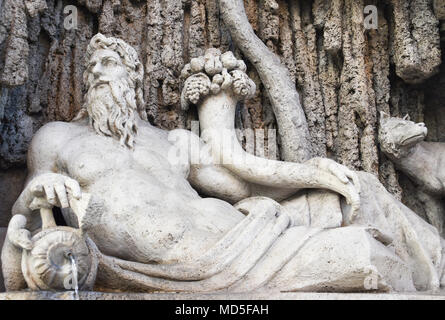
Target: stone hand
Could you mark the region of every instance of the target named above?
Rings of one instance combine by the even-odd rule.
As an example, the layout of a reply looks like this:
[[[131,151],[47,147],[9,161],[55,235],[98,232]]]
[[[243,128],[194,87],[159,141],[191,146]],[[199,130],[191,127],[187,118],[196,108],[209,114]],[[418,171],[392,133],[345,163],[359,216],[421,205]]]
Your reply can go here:
[[[49,208],[56,206],[63,208],[69,207],[69,201],[73,198],[79,200],[81,197],[81,190],[77,181],[61,174],[51,173],[45,173],[34,178],[30,183],[28,189],[30,194],[29,198],[28,207],[32,210],[43,208]]]
[[[27,250],[31,250],[32,248],[31,233],[25,228],[27,220],[25,216],[18,214],[12,217],[9,223],[8,227],[7,236],[10,242],[14,245],[20,248]]]
[[[355,188],[357,193],[360,193],[360,182],[358,177],[356,173],[345,166],[338,163],[330,159],[326,158],[314,158],[310,160],[309,159],[308,163],[315,165],[319,168],[332,174],[338,178],[342,183],[346,184],[351,183]]]
[[[345,185],[345,193],[343,193],[346,199],[347,203],[351,206],[351,210],[349,216],[348,221],[351,222],[353,221],[360,208],[360,181],[356,173],[348,168],[330,159],[317,157],[312,159],[307,162],[309,164],[314,165],[321,170],[327,172],[335,177]]]

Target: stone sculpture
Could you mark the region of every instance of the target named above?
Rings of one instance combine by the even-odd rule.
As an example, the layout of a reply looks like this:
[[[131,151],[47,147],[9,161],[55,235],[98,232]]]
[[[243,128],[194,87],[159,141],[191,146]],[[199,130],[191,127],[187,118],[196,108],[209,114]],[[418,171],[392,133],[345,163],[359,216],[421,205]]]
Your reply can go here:
[[[382,151],[394,162],[399,169],[410,177],[419,187],[420,196],[426,200],[425,202],[428,206],[426,212],[430,221],[439,231],[443,235],[444,216],[442,199],[445,194],[445,167],[443,164],[445,153],[445,143],[429,142],[424,141],[428,131],[424,123],[411,122],[408,115],[402,119],[390,116],[382,111],[380,121],[379,140],[381,145]]]
[[[444,258],[443,240],[435,229],[390,195],[373,175],[353,171],[331,160],[318,158],[300,164],[252,158],[253,163],[265,167],[247,167],[236,159],[239,155],[248,156],[238,145],[233,152],[223,149],[219,154],[216,136],[199,137],[186,130],[163,131],[150,125],[146,119],[142,94],[143,69],[134,49],[121,40],[97,34],[87,48],[84,79],[87,89],[84,106],[74,122],[54,122],[46,125],[34,136],[28,155],[29,180],[14,207],[2,255],[2,264],[7,290],[18,290],[28,286],[34,289],[48,289],[34,280],[35,288],[28,280],[21,267],[22,258],[35,248],[42,220],[35,211],[60,206],[69,226],[78,229],[86,244],[79,252],[90,252],[85,266],[94,271],[97,262],[95,290],[180,291],[200,292],[220,290],[238,292],[265,289],[288,291],[437,290],[443,282]],[[255,88],[245,73],[245,66],[231,54],[210,50],[205,57],[194,60],[184,72],[186,80],[183,96],[184,106],[189,102],[197,104],[201,123],[232,128],[236,100],[248,96]],[[324,202],[324,189],[343,195],[346,200],[334,210],[316,211],[316,205]],[[307,188],[320,190],[310,209],[302,193]],[[192,163],[189,148],[194,143],[201,145],[198,163]],[[217,157],[229,156],[229,164],[218,164]],[[213,197],[203,199],[196,190]],[[35,271],[32,278],[42,279]],[[180,156],[172,161],[172,154]]]

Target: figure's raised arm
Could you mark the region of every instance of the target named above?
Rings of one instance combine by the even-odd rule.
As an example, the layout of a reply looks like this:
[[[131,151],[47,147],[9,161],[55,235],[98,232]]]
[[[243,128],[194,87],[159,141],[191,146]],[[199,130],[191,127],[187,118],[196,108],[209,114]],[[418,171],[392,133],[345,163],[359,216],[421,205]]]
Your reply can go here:
[[[246,66],[242,60],[237,60],[231,51],[223,54],[217,49],[208,49],[204,56],[192,59],[189,65],[184,66],[182,75],[185,79],[181,97],[182,109],[187,109],[191,103],[197,105],[201,132],[200,137],[205,144],[209,146],[211,155],[215,163],[221,163],[223,167],[247,183],[285,189],[320,188],[331,190],[343,195],[352,207],[352,212],[356,212],[360,207],[359,186],[358,180],[353,172],[347,168],[329,159],[316,158],[305,163],[285,162],[266,159],[246,152],[238,140],[235,128],[235,118],[238,102],[253,96],[256,90],[256,86],[246,73]]]
[[[194,189],[201,194],[225,200],[232,204],[237,202],[250,196],[251,192],[250,184],[235,175],[229,170],[223,166],[216,163],[213,159],[210,147],[203,142],[195,133],[186,130],[178,129],[170,132],[169,140],[174,143],[175,151],[174,152],[181,157],[176,159],[183,162],[189,166],[188,180]]]

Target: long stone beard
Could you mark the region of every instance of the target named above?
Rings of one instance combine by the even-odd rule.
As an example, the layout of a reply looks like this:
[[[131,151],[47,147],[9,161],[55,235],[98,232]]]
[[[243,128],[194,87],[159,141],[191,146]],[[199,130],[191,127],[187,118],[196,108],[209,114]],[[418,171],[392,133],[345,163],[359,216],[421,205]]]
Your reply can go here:
[[[87,110],[90,118],[90,122],[96,133],[100,135],[113,137],[119,140],[120,144],[131,149],[134,147],[135,139],[137,132],[137,126],[135,114],[137,111],[134,89],[130,88],[127,82],[119,80],[110,82],[106,84],[107,88],[101,88],[99,93],[97,87],[92,87],[88,90],[87,97]]]

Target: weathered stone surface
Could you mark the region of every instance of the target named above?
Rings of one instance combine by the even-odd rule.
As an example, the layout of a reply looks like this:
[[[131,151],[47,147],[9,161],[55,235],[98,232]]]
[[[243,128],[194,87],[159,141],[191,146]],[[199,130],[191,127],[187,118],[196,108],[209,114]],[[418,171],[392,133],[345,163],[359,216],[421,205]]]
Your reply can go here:
[[[6,237],[7,228],[0,227],[0,248],[1,248],[3,247],[4,241]],[[4,292],[5,290],[3,276],[1,266],[1,260],[0,263],[0,292]],[[1,253],[1,249],[0,249],[0,253]]]
[[[343,0],[333,0],[329,9],[326,19],[324,27],[324,33],[323,37],[325,42],[324,41],[324,46],[327,51],[333,54],[337,53],[341,50],[342,46],[342,33],[343,35],[342,26],[342,22]],[[326,1],[323,2],[326,3]]]
[[[144,92],[148,114],[155,123],[166,128],[187,127],[187,119],[193,118],[193,114],[183,114],[179,107],[178,71],[187,59],[201,54],[206,47],[217,46],[227,49],[231,41],[220,15],[218,1],[171,1],[130,2],[126,1],[79,1],[79,28],[73,33],[63,31],[63,8],[52,1],[47,1],[47,10],[40,10],[33,25],[41,25],[42,31],[36,28],[28,30],[30,39],[36,39],[29,47],[31,59],[24,64],[26,49],[20,51],[19,57],[11,50],[11,57],[18,57],[19,64],[11,64],[16,71],[7,72],[7,78],[21,83],[27,66],[30,80],[27,86],[28,97],[24,107],[37,118],[41,110],[47,117],[38,120],[44,122],[55,119],[70,120],[82,104],[82,88],[71,87],[70,83],[79,83],[83,70],[80,53],[85,49],[84,37],[91,37],[95,25],[90,19],[98,19],[100,31],[106,34],[121,35],[137,47],[145,48],[141,53],[146,69]],[[359,168],[376,173],[376,163],[377,155],[371,127],[377,124],[368,116],[360,116],[360,125],[354,129],[350,114],[338,113],[340,104],[336,93],[342,64],[354,66],[358,62],[357,79],[365,79],[365,74],[372,68],[373,76],[366,76],[372,80],[378,111],[389,93],[388,85],[385,81],[390,52],[383,40],[387,40],[385,18],[392,27],[394,18],[379,7],[379,32],[371,32],[371,39],[355,43],[358,51],[366,50],[366,42],[370,41],[372,50],[364,55],[365,60],[372,59],[372,63],[359,63],[360,55],[344,62],[337,56],[340,51],[347,58],[348,44],[343,42],[344,31],[353,32],[350,26],[343,30],[343,23],[358,14],[360,9],[348,14],[343,0],[318,0],[313,2],[305,1],[300,4],[303,8],[300,27],[292,22],[289,5],[283,1],[245,1],[248,18],[257,34],[273,51],[281,56],[294,80],[297,65],[302,76],[297,83],[302,90],[303,106],[309,119],[312,135],[320,155],[327,149],[329,155],[352,167]],[[401,32],[393,32],[390,45],[394,49],[399,42],[408,43],[414,37],[425,55],[435,55],[438,47],[434,29],[434,19],[422,1],[414,1],[408,9],[399,8],[396,2],[394,10],[398,17],[408,10],[418,13],[413,24],[420,35],[408,36]],[[252,76],[259,89],[254,100],[249,101],[239,114],[238,122],[241,127],[276,128],[275,119],[259,78]],[[12,24],[14,13],[9,0],[3,1],[1,36],[6,37],[11,27],[20,26],[21,39],[26,39],[26,20],[17,19],[17,23]],[[393,171],[388,164],[382,164],[383,175],[393,182],[386,185],[394,192],[400,193]],[[438,59],[425,57],[419,65],[434,69]],[[349,133],[338,138],[337,122]],[[43,2],[26,0],[25,4],[41,8]],[[305,42],[294,49],[291,44],[303,36]],[[435,1],[436,14],[440,19],[440,1]],[[9,52],[6,41],[1,42],[4,53]],[[67,77],[67,68],[74,68],[75,72]],[[359,28],[356,36],[358,40],[364,31]],[[410,89],[404,88],[400,94],[406,95]],[[311,25],[321,31],[315,35]],[[375,112],[370,100],[371,109],[366,114]],[[356,134],[354,130],[364,130],[362,134]],[[70,91],[69,100],[63,95]],[[392,79],[389,87],[395,87]],[[39,85],[38,79],[44,79]]]
[[[293,42],[295,47],[294,50],[294,55],[296,71],[296,79],[297,87],[301,88],[303,105],[308,124],[311,140],[312,156],[326,156],[325,110],[323,103],[320,85],[318,78],[317,67],[317,55],[316,48],[317,44],[316,40],[315,29],[310,20],[311,8],[308,3],[290,2],[290,11],[291,25],[294,32]]]
[[[7,26],[7,34],[5,41],[5,52],[3,68],[0,78],[1,85],[16,86],[24,84],[28,77],[28,62],[29,46],[27,36],[28,36],[26,12],[23,0],[15,1],[10,0],[5,2],[6,11],[2,15],[10,15],[10,25]],[[15,4],[9,7],[11,2]]]
[[[25,6],[29,15],[32,17],[34,17],[39,13],[44,11],[47,7],[46,0],[25,0]]]
[[[0,199],[2,199],[0,210],[0,227],[6,227],[11,217],[11,210],[14,203],[17,199],[23,188],[26,176],[26,168],[16,168],[5,171],[3,170],[0,171]]]
[[[275,292],[235,293],[230,294],[220,293],[193,294],[187,293],[155,293],[151,294],[143,293],[117,293],[95,292],[88,292],[80,291],[79,296],[80,300],[222,300],[313,300],[445,300],[445,293],[409,293],[405,294],[401,293],[389,293],[385,294],[377,293],[285,293]],[[55,292],[41,291],[39,292],[9,292],[0,294],[0,300],[74,300],[74,292]]]
[[[438,20],[445,20],[445,1],[441,0],[433,0],[433,4],[434,12]]]
[[[400,0],[392,0],[393,12],[394,17],[392,21],[392,32],[394,56],[394,61],[397,75],[409,83],[420,83],[437,73],[441,60],[439,25],[438,21],[432,10],[431,1],[425,0],[414,0],[410,1]]]
[[[297,162],[307,160],[311,157],[309,130],[307,126],[303,111],[300,106],[299,94],[293,89],[294,85],[289,75],[289,71],[281,64],[277,56],[269,49],[264,44],[254,33],[252,27],[248,23],[242,0],[233,1],[220,1],[222,14],[225,22],[229,27],[233,39],[256,68],[261,79],[265,86],[275,114],[280,124],[278,130],[282,144],[282,151],[284,159]],[[274,8],[276,3],[274,1],[266,2],[270,5],[270,9]]]
[[[378,170],[378,158],[375,137],[376,118],[375,93],[372,87],[371,66],[366,53],[367,45],[364,30],[364,23],[362,13],[364,5],[364,1],[345,0],[345,9],[346,15],[343,20],[343,45],[344,63],[340,78],[341,83],[339,97],[340,102],[339,115],[339,134],[338,139],[339,159],[341,163],[351,167],[362,168],[366,171],[376,174]]]
[[[1,107],[2,120],[0,123],[0,132],[1,136],[0,143],[0,169],[7,169],[12,166],[24,166],[26,159],[26,154],[29,143],[34,133],[37,120],[26,113],[26,90],[25,86],[16,87],[7,90],[4,86],[0,88],[2,96],[2,102],[4,102]]]

